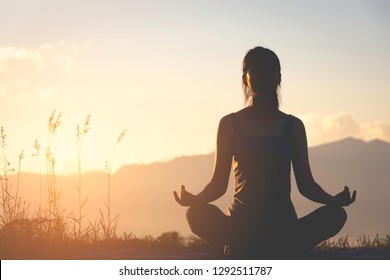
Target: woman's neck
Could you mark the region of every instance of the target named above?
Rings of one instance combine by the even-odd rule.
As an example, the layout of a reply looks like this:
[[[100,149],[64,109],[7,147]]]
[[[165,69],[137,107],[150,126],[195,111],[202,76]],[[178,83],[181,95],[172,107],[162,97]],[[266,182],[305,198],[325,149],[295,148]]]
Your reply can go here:
[[[252,115],[254,116],[267,119],[268,118],[272,118],[276,116],[278,112],[278,110],[274,105],[270,99],[271,98],[267,98],[264,96],[253,96],[252,99],[251,105],[248,106]]]

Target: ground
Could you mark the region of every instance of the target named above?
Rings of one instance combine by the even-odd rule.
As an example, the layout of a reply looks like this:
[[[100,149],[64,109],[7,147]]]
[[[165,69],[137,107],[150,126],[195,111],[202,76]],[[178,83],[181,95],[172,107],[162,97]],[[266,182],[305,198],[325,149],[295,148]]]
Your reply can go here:
[[[161,251],[144,248],[126,248],[126,249],[103,252],[92,251],[84,252],[76,257],[82,259],[110,259],[119,260],[126,259],[155,260],[178,259],[186,260],[223,259],[223,256],[214,254],[209,250],[205,249],[189,251]],[[390,249],[355,248],[355,249],[317,250],[302,258],[304,259],[325,260],[329,259],[334,260],[390,260]]]

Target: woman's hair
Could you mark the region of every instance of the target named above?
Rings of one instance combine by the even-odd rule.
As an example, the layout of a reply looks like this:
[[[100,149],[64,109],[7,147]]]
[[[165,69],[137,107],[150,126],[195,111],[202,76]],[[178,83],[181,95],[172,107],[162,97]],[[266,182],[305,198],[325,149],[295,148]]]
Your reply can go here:
[[[280,65],[279,59],[275,53],[269,49],[258,46],[248,51],[245,56],[242,63],[242,68],[243,72],[242,77],[242,85],[245,97],[245,103],[248,104],[253,103],[253,99],[257,96],[263,96],[266,98],[270,98],[275,108],[279,108],[279,89],[281,80]],[[250,88],[247,81],[247,74],[249,74],[250,82]]]

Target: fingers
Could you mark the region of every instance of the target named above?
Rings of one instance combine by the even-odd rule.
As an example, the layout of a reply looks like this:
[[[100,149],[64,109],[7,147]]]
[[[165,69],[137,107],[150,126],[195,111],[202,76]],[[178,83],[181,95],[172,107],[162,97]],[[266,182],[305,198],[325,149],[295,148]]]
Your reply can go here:
[[[356,196],[357,194],[356,190],[354,191],[353,192],[351,202],[352,203],[356,200]]]
[[[344,188],[344,191],[348,192],[348,195],[350,198],[350,200],[348,204],[349,205],[353,203],[356,199],[356,192],[357,194],[356,189],[354,192],[353,190],[352,197],[350,197],[350,194],[349,188],[346,186]]]
[[[181,199],[179,197],[176,191],[173,192],[176,202],[179,203],[181,206],[182,204]]]
[[[189,206],[189,198],[191,198],[192,194],[188,193],[185,189],[185,186],[183,185],[182,184],[181,189],[180,198],[176,191],[173,192],[176,202],[182,206]]]
[[[176,201],[180,200],[180,199],[176,191],[173,192],[173,193]]]
[[[346,185],[344,188],[345,193],[346,192],[348,192],[348,195],[350,198],[349,201],[348,205],[352,204],[356,199],[356,193],[357,195],[356,189],[354,192],[353,190],[352,197],[350,197],[350,193],[350,191],[348,187]]]

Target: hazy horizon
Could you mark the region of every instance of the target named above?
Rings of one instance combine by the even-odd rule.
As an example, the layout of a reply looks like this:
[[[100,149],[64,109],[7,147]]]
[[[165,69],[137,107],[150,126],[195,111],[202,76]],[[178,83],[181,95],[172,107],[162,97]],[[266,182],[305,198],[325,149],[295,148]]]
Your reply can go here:
[[[174,200],[172,192],[179,189],[183,183],[190,192],[198,193],[210,180],[215,157],[211,154],[193,156],[183,156],[167,162],[163,162],[147,165],[133,165],[125,166],[115,173],[111,174],[111,185],[112,213],[120,215],[118,234],[133,232],[138,236],[150,235],[155,236],[167,231],[177,231],[186,236],[191,235],[185,220],[185,208],[179,206]],[[388,216],[390,210],[388,200],[390,193],[388,186],[390,178],[386,167],[390,165],[390,143],[384,143],[376,142],[366,143],[359,140],[349,138],[336,142],[311,148],[309,154],[313,173],[317,182],[331,194],[336,194],[346,185],[358,192],[357,201],[352,205],[346,208],[349,215],[348,222],[343,230],[338,236],[348,236],[353,239],[362,235],[388,234],[390,227]],[[83,211],[86,216],[84,226],[89,221],[93,222],[99,215],[99,209],[104,209],[105,194],[107,190],[107,174],[102,171],[82,174],[82,198],[89,198]],[[21,173],[19,180],[19,195],[26,200],[27,209],[30,214],[34,215],[38,209],[40,192],[40,185],[46,190],[45,172],[41,181],[39,174]],[[60,204],[65,216],[78,214],[78,174],[65,176],[57,176],[57,185],[61,192]],[[292,175],[292,198],[299,216],[307,214],[321,205],[303,198],[298,192],[294,178]],[[233,179],[231,175],[227,194],[213,203],[225,211],[232,199],[233,191]],[[15,173],[8,178],[15,187],[18,177]]]
[[[115,174],[123,168],[129,166],[140,166],[158,164],[168,163],[180,158],[201,156],[206,155],[214,155],[215,151],[209,151],[209,152],[194,154],[186,154],[174,156],[171,158],[167,158],[149,162],[143,162],[127,163],[117,167],[117,168],[111,170],[111,174]],[[379,138],[375,138],[370,140],[366,140],[353,137],[349,136],[344,138],[332,141],[311,146],[307,147],[310,149],[319,147],[351,139],[364,142],[369,143],[377,141],[382,141],[386,143],[390,144],[390,141],[386,141]],[[106,173],[103,165],[101,169],[83,169],[80,174],[97,173]],[[74,167],[74,171],[67,173],[68,172],[63,172],[56,174],[59,176],[77,176],[79,175],[76,164]],[[22,173],[34,174],[39,175],[40,173],[44,175],[44,169],[39,170],[39,168],[34,170],[25,170],[24,171],[22,167],[20,171]],[[44,164],[47,160],[43,156],[41,164]],[[16,167],[12,172],[8,174],[16,174],[17,172]],[[12,165],[16,166],[16,162]],[[39,165],[36,163],[36,167]],[[25,159],[23,157],[22,161]],[[20,165],[23,166],[23,163]]]

